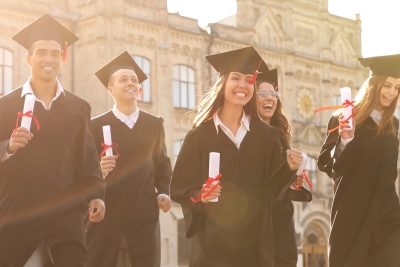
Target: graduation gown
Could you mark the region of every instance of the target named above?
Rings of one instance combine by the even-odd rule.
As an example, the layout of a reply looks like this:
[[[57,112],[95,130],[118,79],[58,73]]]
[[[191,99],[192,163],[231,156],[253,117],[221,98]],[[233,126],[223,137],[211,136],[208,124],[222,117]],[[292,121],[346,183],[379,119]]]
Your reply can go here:
[[[111,129],[112,142],[118,144],[117,149],[120,155],[116,162],[116,167],[104,178],[107,184],[106,193],[106,203],[107,215],[103,221],[90,226],[87,233],[87,238],[89,250],[89,257],[88,266],[99,267],[109,267],[116,266],[122,236],[125,236],[129,245],[129,252],[132,266],[146,266],[151,267],[160,265],[160,248],[159,211],[157,203],[157,194],[164,194],[169,195],[169,187],[172,173],[170,161],[166,151],[163,119],[141,111],[137,121],[132,129],[118,119],[111,110],[91,120],[91,131],[96,143],[99,155],[104,148],[100,145],[104,141],[102,127],[109,124]]]
[[[312,194],[308,190],[303,187],[299,187],[300,190],[296,190],[288,188],[282,192],[282,196],[274,201],[272,213],[274,244],[274,267],[297,267],[298,256],[296,239],[296,235],[293,217],[294,213],[294,209],[292,201],[303,202],[311,202],[312,198]],[[290,148],[286,145],[282,150],[282,158],[286,158],[286,150]]]
[[[104,199],[104,190],[105,184],[101,176],[96,148],[89,130],[90,114],[90,105],[82,99],[65,90],[53,103],[50,110],[46,110],[40,102],[35,102],[34,113],[40,124],[40,131],[37,130],[34,120],[32,120],[31,131],[34,136],[24,148],[20,148],[8,159],[0,163],[0,266],[22,266],[45,237],[50,246],[67,241],[81,242],[85,247],[84,225],[83,220],[88,211],[88,207],[83,197],[89,202],[94,199]],[[22,112],[25,97],[21,97],[22,88],[19,88],[0,98],[0,142],[7,142],[10,138],[15,127],[18,112]]]
[[[220,128],[218,134],[212,119],[191,130],[187,135],[180,152],[175,166],[171,183],[171,198],[182,205],[186,228],[186,236],[192,239],[190,267],[239,267],[243,266],[256,267],[264,267],[273,266],[274,259],[271,211],[271,204],[285,185],[295,179],[295,172],[291,171],[287,163],[281,160],[280,143],[275,130],[257,118],[251,118],[250,129],[246,134],[239,149]],[[208,177],[209,152],[217,152],[221,153],[220,166],[222,192],[218,202],[205,204],[201,202],[193,203],[189,197],[196,198]]]
[[[371,243],[381,244],[394,228],[400,226],[400,212],[399,199],[395,190],[395,181],[397,177],[397,163],[399,142],[397,136],[391,135],[382,135],[374,138],[377,125],[369,116],[362,125],[358,125],[355,131],[354,139],[348,143],[340,156],[336,152],[336,145],[341,140],[337,130],[327,135],[318,160],[318,166],[320,170],[325,172],[334,180],[334,198],[331,216],[330,255],[329,260],[329,267],[344,267],[365,266],[368,252]],[[337,117],[332,117],[329,122],[328,129],[334,128],[339,123]],[[397,119],[392,117],[397,130],[399,124]],[[397,247],[400,247],[399,239]]]

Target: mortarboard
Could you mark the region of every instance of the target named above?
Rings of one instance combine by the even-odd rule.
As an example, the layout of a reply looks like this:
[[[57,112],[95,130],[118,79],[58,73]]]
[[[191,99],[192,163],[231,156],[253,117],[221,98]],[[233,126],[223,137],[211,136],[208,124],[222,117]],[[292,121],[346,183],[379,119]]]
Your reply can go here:
[[[254,48],[255,47],[251,46],[240,49],[233,50],[222,53],[206,56],[206,60],[219,72],[220,76],[229,72],[239,72],[245,74],[253,74],[254,81],[248,82],[253,84],[257,76],[257,71],[262,61],[262,58]]]
[[[63,61],[66,62],[67,54],[67,47],[71,45],[76,42],[79,38],[69,30],[48,14],[44,14],[33,22],[21,30],[11,38],[24,47],[29,50],[32,44],[37,41],[42,40],[53,40],[59,43],[63,52]]]
[[[269,83],[276,89],[278,85],[278,74],[277,69],[275,69],[269,70],[269,69],[265,63],[264,64],[264,60],[259,69],[259,72],[257,78],[257,84],[259,84],[261,82],[267,82]]]
[[[389,76],[390,77],[396,78],[400,78],[400,54],[395,54],[397,55],[391,55],[374,57],[366,58],[359,58],[360,63],[365,67],[369,67],[371,71],[371,75]]]
[[[132,57],[127,51],[126,51],[121,54],[112,60],[107,64],[95,73],[95,74],[107,89],[110,76],[115,72],[118,70],[123,69],[129,69],[133,70],[136,74],[138,78],[138,82],[141,83],[148,78],[147,77],[146,75],[137,64]]]

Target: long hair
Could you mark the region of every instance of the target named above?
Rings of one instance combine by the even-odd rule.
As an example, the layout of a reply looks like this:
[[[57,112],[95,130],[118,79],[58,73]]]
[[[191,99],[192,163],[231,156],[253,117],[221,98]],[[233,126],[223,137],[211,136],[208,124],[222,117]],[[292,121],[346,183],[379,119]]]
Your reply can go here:
[[[213,116],[224,104],[225,85],[230,73],[225,74],[221,75],[213,86],[211,86],[207,93],[203,96],[199,104],[194,111],[195,113],[193,123],[193,128],[197,127],[202,123],[212,118]],[[253,95],[249,102],[244,105],[243,109],[246,115],[253,117],[258,117],[255,94],[253,91]]]
[[[284,112],[282,104],[279,98],[277,100],[277,105],[272,117],[271,116],[270,125],[274,127],[278,132],[281,144],[286,146],[289,147],[292,138],[291,135],[291,128],[289,124],[289,122],[287,118],[284,114]],[[261,83],[266,82],[271,83],[266,80],[261,80],[257,82],[257,88]],[[278,85],[273,88],[278,91]]]
[[[362,125],[364,121],[368,118],[380,100],[380,92],[383,85],[386,81],[388,77],[386,76],[372,75],[364,82],[354,99],[356,108],[356,113],[354,117],[356,124],[356,128]],[[392,102],[389,107],[384,108],[381,120],[378,127],[376,127],[376,137],[382,134],[396,135],[397,130],[395,127],[392,119],[397,105],[399,95],[398,94]]]

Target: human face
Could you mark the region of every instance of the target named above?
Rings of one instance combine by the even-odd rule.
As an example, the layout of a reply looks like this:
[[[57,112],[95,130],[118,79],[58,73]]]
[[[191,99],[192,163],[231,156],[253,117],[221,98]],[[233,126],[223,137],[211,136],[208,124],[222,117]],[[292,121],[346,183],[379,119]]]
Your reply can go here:
[[[61,65],[61,47],[59,43],[53,40],[40,40],[33,43],[31,48],[32,54],[27,53],[26,58],[27,63],[31,68],[32,78],[40,80],[47,82],[55,80],[59,72]]]
[[[393,101],[397,96],[399,94],[400,84],[400,78],[395,79],[397,78],[388,77],[387,79],[381,87],[379,91],[379,101],[375,107],[375,109],[380,111],[381,110],[390,106]]]
[[[245,105],[250,101],[253,95],[254,91],[254,84],[250,85],[248,82],[253,76],[236,72],[231,72],[228,77],[225,83],[224,93],[225,95],[224,101],[224,105],[226,104],[230,104],[243,107]]]
[[[136,74],[133,70],[127,69],[120,69],[113,73],[112,77],[109,79],[113,79],[112,85],[108,87],[108,91],[117,103],[122,102],[128,102],[137,101],[137,100],[141,93],[141,88]]]
[[[265,91],[266,95],[267,96],[263,99],[257,95],[257,105],[258,111],[263,120],[269,124],[272,117],[276,109],[277,105],[277,97],[272,97],[270,92],[276,92],[273,86],[267,82],[260,83],[257,89],[257,94],[261,91]]]

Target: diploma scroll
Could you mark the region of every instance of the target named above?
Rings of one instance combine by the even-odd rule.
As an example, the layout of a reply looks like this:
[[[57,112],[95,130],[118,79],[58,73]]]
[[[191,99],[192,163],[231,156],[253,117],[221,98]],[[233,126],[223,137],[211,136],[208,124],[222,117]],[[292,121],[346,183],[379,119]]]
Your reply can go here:
[[[25,96],[25,100],[24,104],[23,113],[25,114],[30,111],[33,113],[34,106],[36,99],[36,97],[30,94],[26,94]],[[22,116],[21,123],[21,127],[23,127],[30,131],[32,117],[26,116]]]
[[[209,157],[209,178],[216,178],[220,172],[220,153],[216,152],[210,152]],[[214,199],[209,201],[210,202],[218,202],[218,198]],[[219,182],[215,181],[211,184],[214,185],[218,183]]]
[[[112,140],[111,135],[110,125],[105,125],[104,127],[103,125],[103,130],[104,144],[108,146],[109,146],[106,151],[106,156],[113,156]]]
[[[341,94],[341,99],[342,103],[345,103],[346,101],[347,100],[352,103],[351,88],[347,87],[342,87],[344,88],[340,88]],[[343,108],[342,107],[342,112],[344,119],[345,119],[349,118],[352,114],[352,107],[350,104],[350,106]],[[349,127],[350,130],[353,129],[353,124],[351,118],[348,122]]]
[[[296,174],[299,176],[299,175],[303,175],[303,171],[305,167],[305,165],[307,158],[307,154],[303,152],[302,153],[302,161],[298,169]]]

